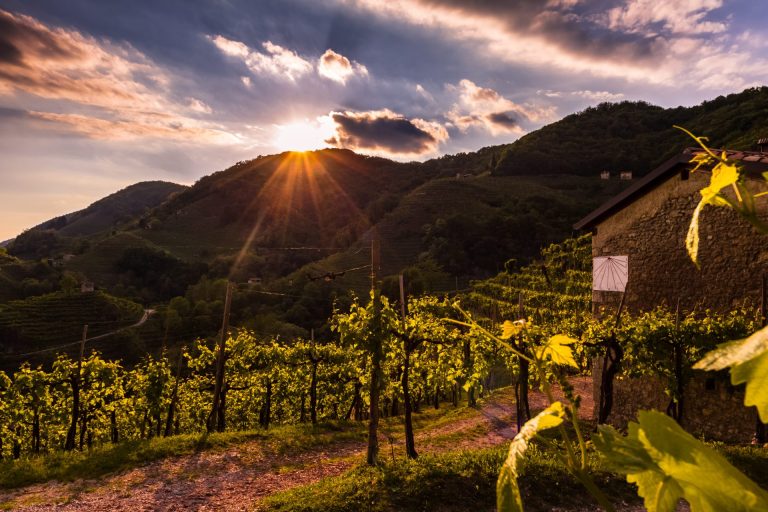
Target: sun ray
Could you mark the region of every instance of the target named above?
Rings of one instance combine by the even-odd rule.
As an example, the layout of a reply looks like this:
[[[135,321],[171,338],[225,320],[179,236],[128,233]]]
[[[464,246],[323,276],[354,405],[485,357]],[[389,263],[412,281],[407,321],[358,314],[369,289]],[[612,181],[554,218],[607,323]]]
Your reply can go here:
[[[252,217],[252,225],[230,270],[230,275],[234,274],[241,266],[266,225],[271,225],[280,238],[271,241],[284,244],[288,238],[290,226],[297,222],[321,233],[325,233],[334,217],[327,217],[328,209],[326,204],[331,204],[344,215],[366,229],[370,227],[368,217],[339,183],[327,166],[330,161],[332,168],[343,167],[355,172],[367,172],[366,168],[354,159],[337,156],[335,151],[324,151],[320,152],[291,152],[280,155],[281,161],[274,169],[256,195],[243,210],[240,221]]]

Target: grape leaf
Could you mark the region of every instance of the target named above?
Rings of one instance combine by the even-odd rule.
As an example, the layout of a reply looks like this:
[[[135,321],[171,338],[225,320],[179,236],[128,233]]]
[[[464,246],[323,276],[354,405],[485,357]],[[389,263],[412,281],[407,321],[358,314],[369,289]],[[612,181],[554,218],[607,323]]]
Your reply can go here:
[[[762,421],[768,422],[768,327],[765,327],[743,340],[738,340],[719,345],[716,349],[706,354],[703,359],[694,365],[694,369],[709,370],[720,370],[731,366],[731,382],[735,385],[746,383],[745,405],[750,406],[755,405]]]
[[[556,364],[561,365],[566,365],[578,368],[578,365],[575,360],[571,349],[569,345],[576,343],[576,340],[565,335],[559,334],[549,338],[546,344],[536,349],[537,357],[542,360],[548,357]]]
[[[522,501],[517,481],[518,475],[518,462],[527,449],[530,442],[539,431],[558,426],[563,422],[565,411],[561,402],[555,402],[546,409],[526,422],[511,443],[508,455],[501,469],[497,482],[497,512],[518,512],[523,510]]]
[[[630,422],[626,438],[611,427],[601,426],[599,433],[593,439],[596,448],[616,471],[626,474],[628,482],[635,483],[647,509],[651,512],[674,512],[679,498],[685,499],[690,505],[692,512],[745,511],[768,510],[768,493],[736,469],[721,455],[683,430],[673,419],[657,411],[640,411],[638,423]]]
[[[701,211],[705,203],[701,200],[694,210],[686,237],[685,243],[688,254],[694,264],[698,267],[699,229],[699,220]]]
[[[768,350],[762,354],[754,358],[733,367],[731,371],[731,381],[735,385],[746,383],[746,390],[744,402],[745,406],[756,406],[761,420],[765,423],[768,423]]]
[[[711,178],[708,186],[700,190],[702,198],[694,210],[685,241],[687,251],[692,261],[698,266],[699,230],[699,220],[700,214],[704,206],[708,204],[716,206],[727,206],[730,204],[719,195],[723,188],[725,188],[738,182],[740,174],[739,166],[734,163],[730,163],[725,160],[727,155],[723,153],[721,162],[716,165],[713,169]],[[705,157],[695,157],[690,161],[697,164],[697,169],[704,163],[702,162],[712,160]]]
[[[739,178],[739,167],[735,164],[721,162],[713,168],[711,180],[709,185],[700,191],[702,197],[702,201],[706,204],[721,204],[717,199],[718,194],[725,188],[737,182]]]
[[[510,338],[518,334],[525,328],[526,324],[525,320],[519,320],[512,322],[508,320],[503,323],[501,339],[505,340]]]

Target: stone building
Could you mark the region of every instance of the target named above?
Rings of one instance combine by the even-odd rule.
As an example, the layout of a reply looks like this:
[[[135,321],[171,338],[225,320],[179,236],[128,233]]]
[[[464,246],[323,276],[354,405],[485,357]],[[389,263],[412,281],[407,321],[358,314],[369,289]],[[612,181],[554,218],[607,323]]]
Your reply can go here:
[[[763,276],[768,275],[768,235],[761,234],[729,208],[705,206],[700,217],[699,269],[694,265],[686,252],[685,239],[694,210],[701,197],[699,191],[710,183],[711,172],[705,169],[690,173],[690,160],[700,149],[688,149],[660,166],[577,223],[575,229],[592,231],[593,275],[593,306],[596,312],[604,308],[614,312],[623,294],[626,308],[633,312],[649,310],[661,305],[675,307],[679,303],[682,312],[709,308],[724,312],[745,302],[756,305],[760,299]],[[682,425],[697,435],[730,441],[749,442],[755,432],[756,414],[754,407],[743,407],[743,390],[732,387],[727,381],[701,372],[688,382],[684,396],[685,410]],[[614,405],[608,421],[622,428],[641,409],[665,410],[670,400],[658,379],[648,378],[640,380],[620,377],[614,384]],[[768,172],[768,153],[729,152],[727,157],[741,161],[748,176],[750,189],[759,191],[768,189],[761,173]],[[597,360],[593,372],[593,392],[599,397],[603,361]],[[768,219],[768,196],[758,200],[758,208]]]
[[[694,209],[701,197],[699,191],[709,183],[711,173],[701,169],[691,174],[689,160],[697,150],[690,149],[669,160],[574,225],[577,230],[590,230],[592,234],[593,258],[626,256],[627,274],[625,306],[634,311],[652,309],[658,305],[675,306],[679,299],[682,311],[689,311],[696,307],[726,310],[746,300],[758,300],[763,275],[768,274],[768,235],[761,235],[737,214],[728,208],[706,206],[701,213],[700,226],[699,270],[691,261],[685,249],[685,239]],[[766,188],[761,174],[768,171],[768,153],[729,152],[729,158],[741,160],[749,176],[754,176],[754,190]],[[592,302],[597,306],[617,303],[622,292],[595,290]],[[768,197],[757,200],[762,210],[768,214]]]

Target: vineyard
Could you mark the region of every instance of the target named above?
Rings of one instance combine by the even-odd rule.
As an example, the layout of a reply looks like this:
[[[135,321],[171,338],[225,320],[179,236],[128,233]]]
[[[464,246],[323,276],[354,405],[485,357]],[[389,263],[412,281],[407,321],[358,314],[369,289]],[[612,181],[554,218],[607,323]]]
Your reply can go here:
[[[82,335],[83,325],[88,324],[92,336],[110,332],[137,322],[141,317],[143,309],[140,305],[131,301],[111,296],[102,292],[82,293],[78,291],[58,292],[6,303],[0,306],[0,335],[6,345],[16,348],[24,347],[27,352],[78,340]]]
[[[530,404],[531,389],[542,385],[547,379],[530,362],[536,358],[569,361],[567,374],[553,374],[574,404],[579,403],[565,377],[589,373],[592,358],[603,354],[610,339],[622,346],[623,356],[619,377],[653,376],[663,380],[673,405],[693,373],[692,364],[719,343],[747,335],[759,325],[756,311],[747,308],[724,314],[708,312],[680,313],[661,308],[635,317],[625,313],[594,318],[590,310],[589,236],[549,246],[536,263],[516,269],[511,261],[508,270],[489,280],[474,282],[470,291],[459,297],[422,296],[408,299],[405,305],[374,295],[372,300],[355,299],[349,308],[335,310],[330,321],[335,340],[331,342],[263,337],[247,330],[233,329],[225,344],[224,366],[217,372],[219,344],[202,339],[192,340],[178,352],[149,356],[133,367],[104,358],[95,350],[80,360],[61,354],[49,368],[24,366],[9,374],[0,373],[0,455],[7,460],[41,457],[64,450],[89,451],[97,447],[210,432],[240,432],[303,424],[318,425],[333,421],[351,425],[371,420],[373,410],[384,419],[404,417],[405,455],[415,460],[420,449],[414,436],[414,419],[427,410],[476,404],[498,386],[513,383],[518,433],[540,410]],[[544,352],[555,334],[578,342],[564,341],[560,352]],[[48,308],[50,315],[66,316],[66,306]],[[377,397],[372,398],[372,378],[381,378]],[[47,297],[50,305],[65,304],[65,297]],[[375,342],[381,342],[377,372]],[[79,295],[85,301],[97,295]]]

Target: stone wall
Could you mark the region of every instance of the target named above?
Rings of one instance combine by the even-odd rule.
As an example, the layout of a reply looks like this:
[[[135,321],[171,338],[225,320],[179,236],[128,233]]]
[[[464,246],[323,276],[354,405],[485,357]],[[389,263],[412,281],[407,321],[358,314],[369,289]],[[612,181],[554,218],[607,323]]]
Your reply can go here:
[[[743,386],[736,388],[730,385],[727,380],[710,378],[700,372],[688,383],[684,394],[682,426],[695,436],[707,439],[736,443],[748,443],[752,441],[755,431],[757,416],[755,407],[745,407],[743,403],[744,395]],[[665,412],[670,401],[664,390],[664,384],[658,379],[649,377],[643,378],[618,377],[614,383],[614,404],[607,422],[623,430],[629,421],[636,421],[638,410],[649,409]],[[598,417],[602,361],[596,358],[593,369],[593,390],[595,402],[594,417]]]
[[[761,284],[761,275],[768,273],[768,236],[759,233],[730,209],[707,206],[703,209],[700,219],[700,270],[690,261],[685,248],[685,239],[692,214],[700,197],[699,190],[708,184],[711,174],[698,170],[685,180],[677,174],[597,225],[593,240],[593,256],[628,255],[629,273],[625,304],[630,311],[647,310],[663,304],[674,307],[679,298],[682,311],[690,311],[697,307],[727,310],[747,300],[757,302]],[[593,301],[596,307],[615,304],[621,295],[616,292],[593,292]]]

